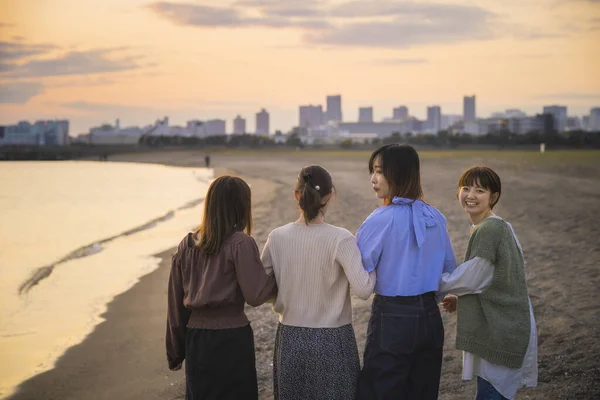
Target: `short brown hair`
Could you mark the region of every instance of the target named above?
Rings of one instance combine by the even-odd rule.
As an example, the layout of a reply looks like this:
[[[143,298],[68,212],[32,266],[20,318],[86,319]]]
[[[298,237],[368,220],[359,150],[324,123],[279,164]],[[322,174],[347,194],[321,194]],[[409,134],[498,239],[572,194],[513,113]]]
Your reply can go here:
[[[464,171],[461,175],[458,181],[458,189],[459,189],[465,186],[470,186],[477,185],[488,190],[493,194],[497,194],[496,198],[492,203],[490,207],[492,209],[498,203],[501,193],[501,181],[499,176],[495,171],[488,167],[484,166],[474,166]]]
[[[306,223],[313,220],[321,213],[323,208],[327,204],[323,204],[323,198],[331,193],[334,188],[331,177],[327,170],[321,166],[316,165],[313,165],[302,168],[298,176],[295,189],[299,194],[299,206]]]
[[[250,236],[252,228],[251,197],[251,190],[247,183],[241,178],[229,176],[221,176],[214,180],[209,186],[204,203],[204,214],[202,223],[195,233],[199,240],[198,246],[209,256],[219,252],[226,238],[236,231],[245,231]]]
[[[420,179],[420,163],[418,154],[414,148],[407,144],[399,144],[395,143],[382,146],[373,152],[369,160],[369,171],[372,175],[374,171],[374,163],[378,158],[381,165],[384,177],[390,186],[391,194],[390,202],[394,196],[417,200],[422,200],[423,194]]]

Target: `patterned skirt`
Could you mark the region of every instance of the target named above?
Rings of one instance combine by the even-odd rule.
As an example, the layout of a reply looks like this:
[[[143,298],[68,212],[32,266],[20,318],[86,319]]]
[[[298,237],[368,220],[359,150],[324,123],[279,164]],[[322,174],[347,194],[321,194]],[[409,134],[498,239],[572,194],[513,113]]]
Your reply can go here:
[[[315,399],[342,400],[354,400],[356,396],[357,381],[360,368],[357,346],[353,328],[350,324],[335,328],[312,328],[298,327],[279,324],[276,335],[276,340],[274,352],[274,400],[311,400]]]

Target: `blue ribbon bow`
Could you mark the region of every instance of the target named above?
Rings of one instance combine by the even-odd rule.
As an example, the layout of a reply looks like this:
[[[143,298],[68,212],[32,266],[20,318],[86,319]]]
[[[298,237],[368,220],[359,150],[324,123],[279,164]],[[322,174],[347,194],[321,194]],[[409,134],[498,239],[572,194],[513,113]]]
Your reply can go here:
[[[413,229],[418,247],[420,248],[424,242],[426,237],[426,228],[436,226],[437,223],[433,215],[429,209],[429,206],[419,200],[407,199],[409,198],[394,197],[391,202],[396,205],[403,205],[411,207],[413,224]]]

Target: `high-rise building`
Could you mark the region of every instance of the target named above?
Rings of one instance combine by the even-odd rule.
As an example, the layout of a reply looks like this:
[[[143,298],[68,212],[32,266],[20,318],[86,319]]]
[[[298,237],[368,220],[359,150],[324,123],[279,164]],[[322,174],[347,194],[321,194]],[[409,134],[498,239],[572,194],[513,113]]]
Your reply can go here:
[[[427,108],[427,124],[428,130],[432,131],[433,133],[437,133],[441,128],[441,106],[432,106]]]
[[[246,132],[246,120],[244,119],[239,115],[233,120],[234,129],[233,133],[236,134],[245,134]]]
[[[217,119],[212,119],[214,120],[209,120],[205,122],[205,132],[206,136],[226,135],[226,122],[225,120]]]
[[[269,133],[269,113],[264,109],[263,108],[260,112],[256,113],[256,134],[263,135],[268,135]]]
[[[409,115],[408,112],[408,108],[405,106],[400,106],[398,107],[393,109],[393,114],[392,119],[395,120],[404,120],[408,119]]]
[[[472,122],[476,120],[476,96],[474,95],[472,96],[465,96],[463,100],[463,120],[466,122]]]
[[[594,132],[600,132],[600,107],[595,107],[590,110],[590,113],[588,125],[588,130]]]
[[[311,105],[299,106],[299,127],[304,128],[315,128],[323,124],[324,117],[323,110],[321,105],[316,106]]]
[[[559,132],[563,132],[566,130],[567,120],[567,106],[550,105],[552,106],[543,106],[543,114],[551,114],[554,118],[554,129]]]
[[[583,130],[590,131],[590,115],[588,115],[582,117],[582,126]]]
[[[361,122],[373,122],[373,107],[360,107],[359,110],[359,116],[358,121]]]
[[[327,101],[326,117],[326,122],[334,121],[341,122],[342,120],[341,97],[341,95],[333,95],[327,96],[326,103]]]

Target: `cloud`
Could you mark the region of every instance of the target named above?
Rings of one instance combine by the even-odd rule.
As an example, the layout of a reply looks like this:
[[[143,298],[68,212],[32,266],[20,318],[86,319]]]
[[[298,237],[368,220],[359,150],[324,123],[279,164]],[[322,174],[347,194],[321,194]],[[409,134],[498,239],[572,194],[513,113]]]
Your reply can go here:
[[[476,5],[465,5],[436,2],[423,3],[414,1],[382,0],[376,2],[357,0],[326,6],[315,0],[290,0],[285,2],[278,0],[240,0],[227,7],[216,7],[186,3],[161,1],[146,6],[157,15],[177,25],[207,28],[224,27],[246,28],[250,27],[299,28],[304,30],[303,43],[312,45],[393,48],[401,48],[419,45],[435,45],[495,39],[499,37],[510,36],[525,40],[551,39],[563,36],[548,33],[509,23],[500,15]]]
[[[22,59],[27,57],[45,54],[57,49],[57,46],[48,44],[27,44],[19,42],[12,42],[0,41],[0,62],[3,62]]]
[[[130,55],[117,57],[111,57],[111,55],[125,49],[121,48],[113,49],[98,49],[86,51],[72,51],[55,58],[33,60],[19,64],[8,64],[0,65],[0,76],[20,78],[25,77],[35,77],[58,76],[92,74],[115,72],[137,69],[143,67],[139,62],[139,57]]]
[[[385,64],[390,65],[419,64],[424,64],[429,63],[429,60],[421,58],[396,58],[394,59],[390,59],[382,60],[379,62]]]
[[[2,83],[0,86],[0,103],[7,104],[25,104],[32,98],[43,92],[44,87],[41,83],[35,82],[16,82],[14,83]]]
[[[233,7],[250,8],[254,8],[258,10],[263,14],[267,16],[284,17],[299,17],[303,18],[312,17],[325,17],[325,13],[320,7],[320,2],[313,0],[288,0],[284,2],[280,0],[242,0],[235,3]]]
[[[284,15],[287,13],[301,12],[297,9],[280,8],[279,13],[274,9],[268,9],[271,11],[261,17],[251,17],[232,8],[222,8],[182,3],[155,2],[147,6],[151,11],[177,25],[187,26],[208,27],[257,27],[280,28],[291,27],[313,29],[322,29],[330,26],[326,20],[322,19],[290,18],[294,15]]]
[[[237,11],[233,9],[220,8],[198,5],[179,3],[156,2],[148,6],[152,11],[178,25],[192,25],[209,27],[226,26],[234,26],[243,24],[241,18]]]
[[[57,83],[48,84],[45,86],[49,88],[72,87],[83,87],[102,86],[106,86],[118,83],[115,79],[109,79],[103,76],[99,77],[92,77],[83,75],[85,76],[80,76]]]
[[[309,43],[345,46],[377,47],[386,48],[401,48],[419,45],[442,44],[447,44],[478,40],[488,40],[494,38],[495,34],[486,22],[474,20],[463,22],[450,20],[438,21],[433,24],[429,21],[425,22],[407,22],[397,19],[391,22],[374,22],[349,24],[339,28],[320,33],[307,34],[305,38]]]

